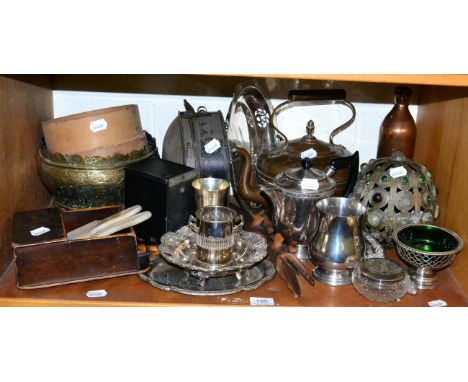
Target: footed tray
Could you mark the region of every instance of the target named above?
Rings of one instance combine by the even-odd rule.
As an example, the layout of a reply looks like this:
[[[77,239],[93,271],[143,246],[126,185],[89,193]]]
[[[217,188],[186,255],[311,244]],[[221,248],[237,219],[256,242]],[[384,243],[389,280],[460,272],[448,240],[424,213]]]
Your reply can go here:
[[[234,274],[221,277],[217,277],[201,279],[192,275],[188,271],[172,265],[168,263],[161,257],[156,257],[153,261],[153,265],[150,271],[139,275],[142,280],[161,290],[178,292],[182,294],[200,296],[207,296],[224,295],[236,293],[246,290],[254,290],[273,278],[275,274],[275,268],[271,262],[265,260],[248,269],[244,269]]]

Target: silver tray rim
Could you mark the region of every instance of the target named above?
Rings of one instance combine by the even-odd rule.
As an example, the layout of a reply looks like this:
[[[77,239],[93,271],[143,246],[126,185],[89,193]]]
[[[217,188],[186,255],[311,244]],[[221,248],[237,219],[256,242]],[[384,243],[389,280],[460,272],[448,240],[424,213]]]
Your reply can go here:
[[[276,274],[276,270],[273,264],[267,260],[263,260],[250,268],[263,267],[263,276],[257,281],[253,283],[243,285],[241,284],[236,288],[232,289],[215,291],[207,291],[187,289],[159,283],[148,276],[147,273],[150,273],[154,265],[153,266],[150,271],[139,274],[139,278],[156,288],[165,291],[171,291],[186,295],[197,296],[215,296],[230,295],[244,291],[255,290],[274,278]],[[166,261],[169,266],[176,268],[178,268],[171,264]],[[165,261],[165,259],[156,259],[155,261]],[[248,269],[243,270],[248,272]],[[187,272],[187,270],[180,270]]]

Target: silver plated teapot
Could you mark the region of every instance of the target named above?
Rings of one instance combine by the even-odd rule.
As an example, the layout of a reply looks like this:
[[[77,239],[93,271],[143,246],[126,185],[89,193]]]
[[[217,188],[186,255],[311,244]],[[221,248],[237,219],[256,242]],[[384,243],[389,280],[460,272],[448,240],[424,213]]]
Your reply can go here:
[[[325,171],[311,168],[311,158],[303,158],[301,162],[302,167],[289,169],[275,176],[273,187],[263,187],[260,194],[270,205],[272,212],[272,220],[275,231],[281,233],[288,243],[296,246],[296,255],[302,262],[310,262],[309,247],[309,242],[315,234],[318,227],[319,215],[315,204],[320,200],[334,195],[336,188],[336,183],[332,178],[336,171],[349,166],[358,160],[359,155],[356,151],[352,156],[333,159]],[[351,183],[356,179],[350,179]]]

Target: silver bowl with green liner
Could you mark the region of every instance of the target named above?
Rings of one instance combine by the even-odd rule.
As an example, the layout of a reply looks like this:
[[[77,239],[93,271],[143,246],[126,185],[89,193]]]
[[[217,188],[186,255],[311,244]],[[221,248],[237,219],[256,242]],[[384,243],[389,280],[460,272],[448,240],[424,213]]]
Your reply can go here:
[[[437,271],[449,266],[453,261],[455,257],[464,247],[464,243],[461,237],[454,232],[445,228],[424,224],[410,224],[396,228],[393,233],[393,240],[395,244],[397,252],[402,259],[411,266],[409,273],[411,277],[414,281],[418,289],[432,289],[436,287],[436,271]]]

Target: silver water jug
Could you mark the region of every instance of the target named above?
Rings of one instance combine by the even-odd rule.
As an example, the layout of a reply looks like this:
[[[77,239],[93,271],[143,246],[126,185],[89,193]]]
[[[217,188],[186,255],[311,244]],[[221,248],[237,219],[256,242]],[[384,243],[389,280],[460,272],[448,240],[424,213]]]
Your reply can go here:
[[[365,247],[362,229],[362,223],[366,210],[365,206],[355,200],[339,197],[331,197],[319,201],[316,206],[319,213],[319,224],[317,232],[312,242],[310,251],[312,262],[318,266],[313,271],[315,279],[324,284],[334,286],[338,286],[351,284],[351,272],[354,268],[355,264],[360,260],[364,253]]]

